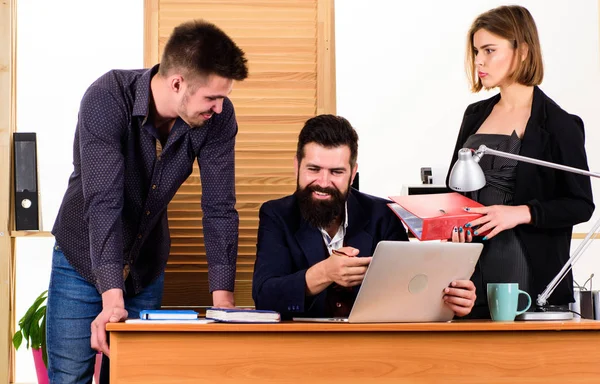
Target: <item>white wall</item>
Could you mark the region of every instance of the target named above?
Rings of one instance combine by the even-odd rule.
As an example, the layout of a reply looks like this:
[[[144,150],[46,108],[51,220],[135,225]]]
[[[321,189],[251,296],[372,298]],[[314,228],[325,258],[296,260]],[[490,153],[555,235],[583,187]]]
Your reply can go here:
[[[338,0],[335,5],[336,25],[337,113],[349,119],[359,133],[359,166],[361,191],[384,197],[399,194],[404,184],[420,184],[420,167],[433,167],[434,183],[443,185],[465,108],[472,102],[489,97],[496,92],[470,94],[464,68],[467,31],[477,15],[496,6],[515,3],[528,7],[536,22],[540,36],[545,66],[545,77],[541,88],[563,108],[581,117],[586,125],[586,146],[590,169],[600,173],[600,117],[598,113],[598,90],[600,86],[600,53],[598,0],[532,0],[528,1],[466,0],[445,1],[441,0],[405,1],[377,0]],[[600,239],[593,243],[574,269],[575,279],[582,284],[593,271],[600,276]],[[577,226],[575,232],[587,232],[600,217],[598,208],[591,221]],[[593,179],[595,202],[600,206],[600,180]],[[574,240],[573,248],[580,243]]]
[[[68,178],[72,170],[72,146],[80,99],[89,84],[108,70],[115,68],[143,68],[143,0],[108,0],[96,1],[58,0],[54,1],[28,0],[18,2],[17,17],[17,130],[23,132],[37,132],[38,148],[39,179],[42,202],[42,230],[50,231],[67,185]],[[48,287],[53,242],[53,238],[18,238],[17,243],[16,312],[18,320],[25,312],[35,297]],[[17,353],[16,364],[16,382],[37,382],[31,352],[22,347]]]

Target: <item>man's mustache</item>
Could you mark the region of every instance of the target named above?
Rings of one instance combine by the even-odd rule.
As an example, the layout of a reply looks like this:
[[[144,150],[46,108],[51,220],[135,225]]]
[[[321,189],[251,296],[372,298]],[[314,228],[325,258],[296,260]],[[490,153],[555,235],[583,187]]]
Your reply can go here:
[[[306,187],[308,188],[307,189],[311,191],[316,192],[326,193],[330,195],[334,195],[339,192],[339,190],[335,188],[331,187],[322,187],[318,185],[310,185]]]

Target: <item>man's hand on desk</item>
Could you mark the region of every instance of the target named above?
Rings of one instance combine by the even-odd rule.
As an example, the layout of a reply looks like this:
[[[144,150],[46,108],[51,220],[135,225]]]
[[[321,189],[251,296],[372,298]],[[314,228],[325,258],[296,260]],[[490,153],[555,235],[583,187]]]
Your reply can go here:
[[[212,292],[213,300],[213,307],[220,308],[234,308],[235,306],[234,296],[233,292],[224,290],[216,290]]]
[[[108,322],[115,323],[127,319],[128,313],[124,307],[123,291],[120,289],[110,289],[102,294],[103,309],[102,311],[91,324],[91,347],[94,349],[103,353],[109,357],[110,355],[109,347],[106,338],[106,325]]]
[[[468,280],[456,280],[451,283],[450,286],[444,289],[444,295],[443,299],[446,305],[447,305],[454,311],[457,316],[461,317],[470,313],[474,305],[476,297],[475,287],[472,281]]]

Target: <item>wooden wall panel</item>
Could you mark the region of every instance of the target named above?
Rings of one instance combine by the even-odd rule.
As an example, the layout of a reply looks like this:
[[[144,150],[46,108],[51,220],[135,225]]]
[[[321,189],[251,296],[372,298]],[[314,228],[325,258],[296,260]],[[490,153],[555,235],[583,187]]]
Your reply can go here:
[[[173,28],[183,22],[198,18],[212,22],[227,32],[245,52],[249,61],[250,76],[245,81],[236,83],[231,95],[239,125],[236,147],[236,180],[237,208],[240,215],[240,230],[236,285],[236,304],[241,305],[253,305],[251,297],[251,280],[256,248],[256,236],[258,224],[258,210],[263,202],[290,194],[295,190],[296,183],[293,166],[293,161],[298,133],[305,121],[318,113],[335,113],[335,80],[333,0],[146,0],[145,61],[147,67],[156,63]],[[211,306],[211,299],[208,293],[206,256],[203,243],[200,202],[201,186],[198,168],[194,167],[193,173],[175,196],[168,209],[172,246],[166,276],[164,306]]]
[[[12,382],[14,378],[14,350],[12,346],[12,336],[14,332],[14,311],[15,297],[14,293],[15,275],[14,256],[15,240],[10,233],[13,228],[11,216],[12,156],[12,134],[15,130],[16,104],[16,0],[8,0],[0,3],[0,324],[0,382]]]

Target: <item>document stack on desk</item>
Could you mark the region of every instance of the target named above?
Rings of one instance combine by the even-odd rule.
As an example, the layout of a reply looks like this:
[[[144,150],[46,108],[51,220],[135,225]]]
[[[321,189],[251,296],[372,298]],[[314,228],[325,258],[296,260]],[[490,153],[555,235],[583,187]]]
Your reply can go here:
[[[210,308],[206,312],[206,319],[208,319],[220,322],[253,323],[273,323],[280,322],[281,317],[279,313],[274,311],[261,310],[243,309]]]

